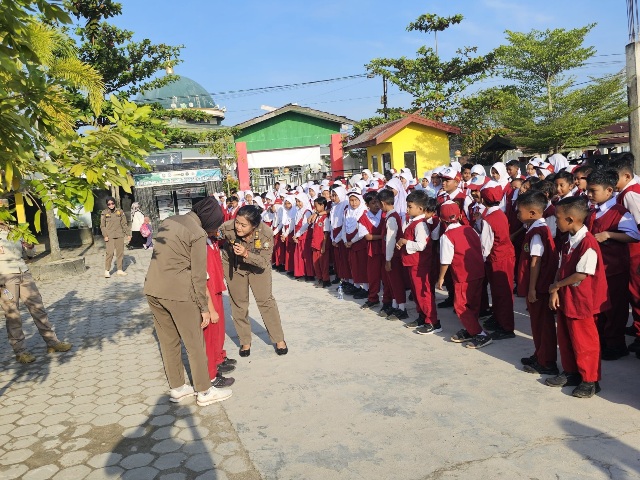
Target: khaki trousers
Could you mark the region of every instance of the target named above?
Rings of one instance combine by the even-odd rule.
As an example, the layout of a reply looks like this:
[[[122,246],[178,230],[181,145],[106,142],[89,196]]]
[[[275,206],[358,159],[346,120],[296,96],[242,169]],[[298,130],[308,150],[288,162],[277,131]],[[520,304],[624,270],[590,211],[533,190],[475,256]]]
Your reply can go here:
[[[185,384],[184,368],[180,340],[183,342],[188,355],[191,372],[195,390],[201,392],[208,390],[211,386],[208,370],[208,362],[206,354],[204,336],[200,325],[202,320],[199,308],[192,302],[161,299],[147,295],[147,299],[154,318],[155,329],[159,340],[162,357],[166,375],[171,388],[178,388]]]
[[[5,294],[0,295],[0,305],[5,314],[7,331],[9,342],[16,354],[25,351],[25,335],[22,328],[21,316],[19,310],[19,301],[23,302],[31,315],[40,334],[48,346],[52,346],[59,341],[53,329],[42,301],[42,298],[31,274],[27,271],[22,273],[0,275],[0,285],[4,285],[10,291],[14,298],[10,301]]]
[[[249,297],[249,287],[253,294],[258,308],[272,343],[284,341],[284,336],[277,304],[272,294],[272,281],[270,269],[260,274],[250,273],[243,276],[234,271],[231,279],[228,274],[229,268],[225,268],[225,278],[231,303],[233,320],[241,345],[251,345],[251,325],[248,317]]]
[[[124,237],[117,238],[113,238],[109,237],[109,239],[106,243],[106,249],[105,270],[110,271],[112,266],[112,261],[114,254],[114,250],[115,248],[117,269],[119,270],[123,270],[124,244]]]

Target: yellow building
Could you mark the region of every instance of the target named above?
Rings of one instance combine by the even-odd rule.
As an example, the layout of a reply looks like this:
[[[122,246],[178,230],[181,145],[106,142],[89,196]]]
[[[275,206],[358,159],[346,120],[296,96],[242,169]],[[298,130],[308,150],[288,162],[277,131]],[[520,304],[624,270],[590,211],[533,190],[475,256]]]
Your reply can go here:
[[[449,145],[449,134],[460,134],[460,128],[411,114],[403,118],[377,126],[363,133],[348,143],[344,150],[367,148],[367,163],[369,170],[382,172],[391,168],[398,170],[402,168],[409,168],[418,179],[426,171],[441,165],[449,165],[450,160]]]

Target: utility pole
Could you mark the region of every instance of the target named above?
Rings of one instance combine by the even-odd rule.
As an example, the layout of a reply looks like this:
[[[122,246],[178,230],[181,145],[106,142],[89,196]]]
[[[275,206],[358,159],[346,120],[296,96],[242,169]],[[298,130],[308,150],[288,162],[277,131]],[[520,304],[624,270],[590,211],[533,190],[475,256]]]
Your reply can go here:
[[[629,114],[629,130],[630,148],[635,160],[634,170],[640,173],[640,111],[639,107],[640,89],[639,77],[640,75],[640,24],[638,14],[638,0],[627,0],[627,8],[629,35],[629,43],[626,47],[626,68]]]
[[[385,75],[382,76],[383,82],[383,95],[381,98],[381,102],[383,105],[383,115],[386,120],[388,117],[388,113],[387,109],[388,105],[387,92],[387,79]]]

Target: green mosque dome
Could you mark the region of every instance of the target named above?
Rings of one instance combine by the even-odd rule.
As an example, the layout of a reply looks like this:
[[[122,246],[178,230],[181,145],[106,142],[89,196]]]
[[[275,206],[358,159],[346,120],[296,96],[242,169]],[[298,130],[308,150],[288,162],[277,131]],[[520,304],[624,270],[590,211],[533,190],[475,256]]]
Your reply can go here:
[[[212,97],[200,84],[189,78],[182,76],[178,76],[178,79],[162,87],[139,94],[136,99],[136,103],[159,103],[166,109],[183,109],[187,108],[204,109],[219,109]]]

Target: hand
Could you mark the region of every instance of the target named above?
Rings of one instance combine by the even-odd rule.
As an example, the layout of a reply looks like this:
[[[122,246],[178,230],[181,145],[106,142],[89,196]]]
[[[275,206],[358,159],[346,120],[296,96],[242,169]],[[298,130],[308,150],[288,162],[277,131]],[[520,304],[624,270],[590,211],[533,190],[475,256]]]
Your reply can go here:
[[[127,243],[131,241],[132,236],[128,236],[127,239]]]
[[[294,237],[293,239],[294,243],[297,243],[295,244],[299,243],[299,239],[298,237]]]
[[[436,283],[436,288],[443,290],[444,284],[444,277],[442,277],[438,279]]]
[[[556,310],[560,307],[559,296],[557,292],[557,291],[553,293],[552,293],[549,300],[549,308],[555,311]]]
[[[248,252],[247,253],[247,249],[241,244],[237,243],[233,245],[233,250],[236,255],[242,257],[246,257]]]
[[[345,245],[346,248],[351,248],[352,244],[352,242],[346,242]]]
[[[335,247],[337,247],[337,243],[336,242],[332,242],[332,245]]]
[[[596,234],[594,236],[599,243],[601,243],[606,241],[611,238],[608,231],[604,231]]]
[[[107,242],[109,241],[109,237],[108,236],[104,236],[104,241]]]
[[[210,323],[213,324],[217,324],[219,320],[219,317],[218,313],[214,310],[215,311],[210,311]]]
[[[321,254],[324,254],[325,253],[325,249],[324,245],[321,249]]]
[[[557,282],[555,282],[549,286],[549,294],[557,293],[559,289]]]
[[[396,248],[399,249],[400,249],[405,245],[407,244],[407,240],[403,238],[399,240],[398,240],[396,244]]]
[[[386,261],[385,266],[385,270],[386,272],[390,272],[391,270],[391,263],[390,261]]]
[[[206,312],[202,312],[201,315],[202,317],[201,328],[204,328],[208,326],[210,322],[211,318],[211,316],[209,312],[208,311]]]
[[[281,239],[284,243],[285,242],[287,237],[285,235],[281,235]]]
[[[535,290],[531,290],[528,292],[527,299],[529,303],[533,303],[537,302],[537,295]]]

